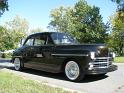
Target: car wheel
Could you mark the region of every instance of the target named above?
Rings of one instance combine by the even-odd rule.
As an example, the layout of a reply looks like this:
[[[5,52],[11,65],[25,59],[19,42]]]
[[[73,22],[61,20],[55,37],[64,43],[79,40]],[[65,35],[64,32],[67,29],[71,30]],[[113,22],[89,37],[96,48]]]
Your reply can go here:
[[[22,70],[22,68],[21,63],[22,65],[20,58],[15,58],[14,61],[14,66],[15,70],[20,71],[18,70]]]
[[[66,63],[65,68],[65,74],[67,78],[71,81],[79,81],[83,79],[84,75],[83,71],[77,62],[73,61],[70,61]]]

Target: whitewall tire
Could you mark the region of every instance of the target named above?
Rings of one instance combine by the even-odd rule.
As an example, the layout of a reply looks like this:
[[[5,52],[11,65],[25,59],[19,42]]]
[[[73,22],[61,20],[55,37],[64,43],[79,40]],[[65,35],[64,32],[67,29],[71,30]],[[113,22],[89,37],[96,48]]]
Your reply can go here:
[[[14,61],[14,66],[15,70],[19,71],[20,69],[21,71],[21,62],[20,58],[15,58]]]
[[[72,81],[79,81],[83,79],[84,75],[84,73],[82,73],[82,70],[77,62],[73,61],[70,61],[66,63],[65,68],[65,74],[68,79]]]

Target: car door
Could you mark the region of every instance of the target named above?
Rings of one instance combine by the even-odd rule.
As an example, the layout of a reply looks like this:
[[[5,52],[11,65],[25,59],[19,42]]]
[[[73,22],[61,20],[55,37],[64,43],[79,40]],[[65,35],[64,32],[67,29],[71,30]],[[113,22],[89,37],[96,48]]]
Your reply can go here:
[[[45,71],[54,72],[54,73],[58,71],[58,68],[60,68],[57,63],[56,58],[53,56],[52,55],[55,51],[55,47],[56,47],[53,42],[52,39],[51,39],[49,34],[46,33],[42,34],[41,34],[36,37],[35,36],[34,45],[34,50],[32,52],[34,56],[33,59],[32,63],[33,61],[35,68],[36,69]]]
[[[57,72],[58,68],[57,70],[58,66],[56,60],[54,59],[57,59],[52,56],[53,52],[54,54],[55,48],[56,46],[54,44],[49,34],[46,34],[46,38],[47,36],[46,41],[46,42],[43,48],[42,47],[42,52],[44,57],[44,61],[42,65],[43,70],[51,72],[55,72],[53,73]]]
[[[23,46],[22,47],[22,53],[24,61],[24,66],[30,68],[34,67],[32,66],[32,62],[34,55],[32,54],[32,50],[34,47],[34,37],[32,36],[30,37],[28,37],[25,42]]]
[[[29,45],[26,50],[30,51],[28,52],[26,52],[26,56],[25,59],[26,61],[24,65],[25,65],[25,67],[36,69],[41,69],[42,66],[41,66],[44,61],[44,56],[42,52],[42,50],[44,46],[44,45],[46,42],[46,36],[43,34],[37,34],[33,36],[33,43],[30,47]]]

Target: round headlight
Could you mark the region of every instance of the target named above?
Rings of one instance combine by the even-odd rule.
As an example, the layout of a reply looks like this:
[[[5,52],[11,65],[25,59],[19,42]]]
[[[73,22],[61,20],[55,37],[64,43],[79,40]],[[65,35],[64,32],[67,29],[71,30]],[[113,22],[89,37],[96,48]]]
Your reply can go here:
[[[116,56],[116,55],[113,51],[112,53],[112,57],[115,58]]]
[[[95,52],[90,52],[91,59],[94,59],[95,57]]]

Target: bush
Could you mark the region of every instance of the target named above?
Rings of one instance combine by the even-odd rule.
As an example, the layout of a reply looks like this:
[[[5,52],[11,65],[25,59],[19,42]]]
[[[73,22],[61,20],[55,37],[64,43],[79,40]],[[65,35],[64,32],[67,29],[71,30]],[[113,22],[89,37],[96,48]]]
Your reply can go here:
[[[4,53],[2,56],[2,58],[12,58],[12,53]]]

